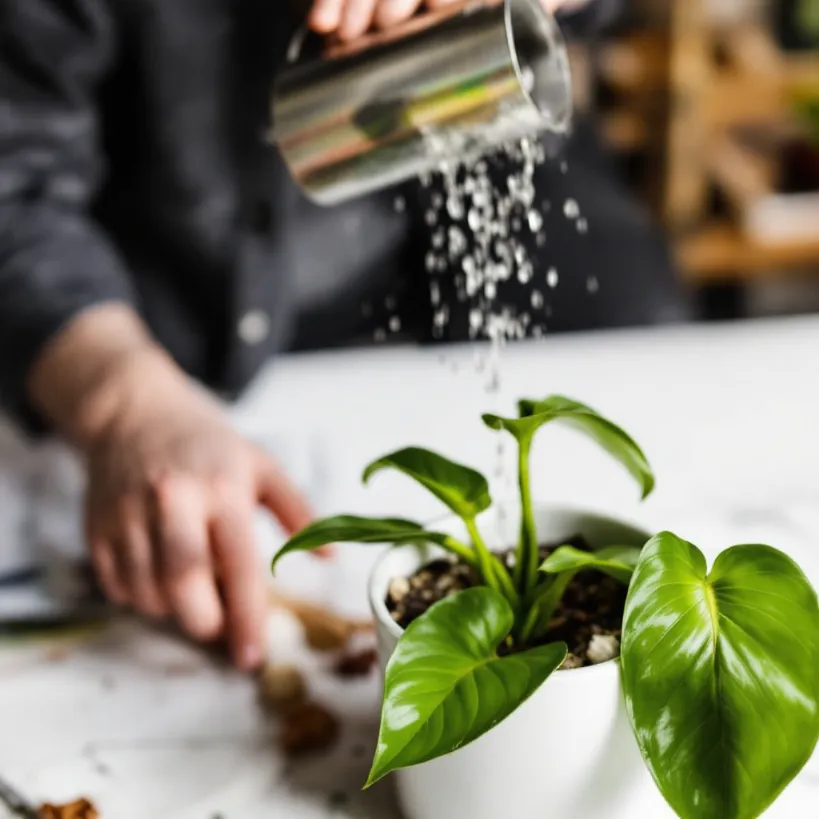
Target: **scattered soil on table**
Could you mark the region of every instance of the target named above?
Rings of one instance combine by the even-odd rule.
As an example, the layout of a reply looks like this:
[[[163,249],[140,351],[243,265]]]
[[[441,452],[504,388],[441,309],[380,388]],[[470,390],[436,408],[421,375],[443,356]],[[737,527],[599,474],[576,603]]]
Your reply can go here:
[[[337,675],[343,678],[354,678],[367,676],[372,672],[377,660],[377,651],[373,648],[365,650],[343,654],[339,659],[335,665],[334,670]]]
[[[619,645],[627,588],[624,584],[597,571],[584,571],[577,574],[569,585],[551,622],[549,630],[542,642],[565,641],[569,649],[569,655],[562,668],[575,668],[599,663],[619,655]],[[454,593],[479,585],[481,581],[476,572],[464,563],[440,558],[424,566],[411,576],[395,578],[390,584],[386,602],[392,617],[404,629],[438,601]],[[570,545],[582,550],[591,551],[584,538],[578,536],[558,543],[541,546],[540,555],[542,561],[559,546]],[[500,555],[509,570],[514,565],[514,549]]]
[[[335,744],[340,732],[340,725],[338,719],[320,704],[313,702],[304,702],[287,712],[284,716],[279,742],[280,748],[285,755],[292,757],[327,750]]]
[[[86,799],[80,799],[67,805],[59,806],[48,803],[41,806],[38,812],[41,819],[99,819],[99,813],[91,802]]]
[[[259,678],[259,695],[264,706],[277,713],[282,714],[292,711],[307,700],[307,684],[303,674],[299,669],[289,666],[267,665]]]

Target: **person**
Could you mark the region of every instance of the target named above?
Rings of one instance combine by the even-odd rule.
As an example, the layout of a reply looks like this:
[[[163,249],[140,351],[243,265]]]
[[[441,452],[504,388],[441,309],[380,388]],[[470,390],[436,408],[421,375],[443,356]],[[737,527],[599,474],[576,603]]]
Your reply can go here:
[[[298,310],[297,273],[333,263],[337,277],[353,283],[395,256],[402,228],[392,208],[389,227],[362,252],[361,243],[343,241],[347,208],[320,210],[306,202],[266,138],[270,85],[305,10],[276,0],[213,0],[205,4],[156,0],[0,0],[0,393],[0,407],[32,435],[56,434],[77,448],[87,468],[85,515],[88,547],[102,587],[112,600],[152,618],[174,617],[189,635],[204,642],[226,637],[237,667],[254,670],[264,659],[267,573],[259,564],[253,541],[253,517],[261,504],[291,533],[311,521],[309,505],[277,464],[231,428],[218,398],[236,398],[271,354],[290,343]],[[316,0],[309,12],[310,26],[322,34],[350,40],[373,26],[390,26],[421,10],[420,0]],[[350,205],[356,218],[384,218],[383,196]],[[324,239],[334,243],[312,258],[309,252]],[[577,0],[568,0],[567,10],[584,15]],[[444,5],[448,0],[428,0],[427,7]]]

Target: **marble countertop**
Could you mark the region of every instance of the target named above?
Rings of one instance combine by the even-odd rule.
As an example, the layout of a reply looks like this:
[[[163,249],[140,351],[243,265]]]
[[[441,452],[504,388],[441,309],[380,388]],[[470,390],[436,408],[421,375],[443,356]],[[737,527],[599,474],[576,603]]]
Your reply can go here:
[[[504,351],[500,390],[487,390],[489,375],[473,348],[382,349],[296,356],[282,359],[264,373],[234,413],[236,424],[277,456],[309,494],[319,514],[343,511],[433,518],[442,512],[436,502],[399,476],[384,474],[365,488],[359,483],[362,465],[383,452],[413,443],[439,450],[492,476],[495,497],[513,495],[510,445],[499,455],[499,438],[480,424],[482,411],[512,411],[515,399],[559,392],[589,403],[628,429],[645,449],[658,477],[656,494],[640,505],[633,483],[591,444],[567,431],[543,431],[531,459],[536,497],[620,513],[653,529],[668,528],[711,551],[746,541],[767,542],[791,553],[819,586],[819,438],[815,423],[819,390],[814,359],[819,346],[819,318],[567,336],[513,346]],[[361,795],[376,725],[379,690],[375,679],[343,684],[332,679],[318,657],[300,656],[318,693],[345,717],[341,742],[331,755],[288,765],[275,750],[276,727],[259,712],[254,685],[190,646],[124,621],[98,634],[56,644],[4,644],[0,650],[0,719],[6,739],[0,746],[0,774],[35,799],[61,800],[88,794],[101,806],[104,819],[156,815],[168,819],[358,817],[376,819],[398,816],[388,782]],[[26,560],[33,540],[42,548],[73,552],[78,550],[80,474],[70,456],[57,448],[33,451],[5,432],[0,437],[0,505],[5,526],[0,568]],[[374,551],[347,546],[330,566],[296,555],[282,567],[282,587],[353,614],[365,613],[364,587]],[[783,796],[783,808],[795,815],[819,775],[811,772]],[[276,526],[260,516],[259,540],[268,555],[282,542]]]

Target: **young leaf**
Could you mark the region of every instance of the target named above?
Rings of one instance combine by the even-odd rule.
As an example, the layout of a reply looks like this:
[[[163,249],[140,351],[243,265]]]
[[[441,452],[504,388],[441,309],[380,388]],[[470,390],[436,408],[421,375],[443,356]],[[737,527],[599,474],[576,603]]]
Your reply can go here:
[[[367,787],[393,771],[445,755],[475,740],[509,715],[531,695],[564,661],[567,653],[565,644],[552,644],[500,658],[496,650],[513,626],[513,612],[505,598],[488,587],[478,587],[458,593],[437,603],[409,626],[402,636],[387,668],[384,701],[378,745]]]
[[[570,546],[562,546],[551,553],[542,564],[540,570],[549,574],[558,574],[566,572],[575,573],[584,570],[596,570],[606,574],[627,585],[638,562],[641,548],[629,546],[611,546],[592,552],[583,551]]]
[[[318,520],[303,529],[295,535],[281,548],[272,561],[271,571],[274,571],[280,559],[291,552],[300,551],[308,551],[331,543],[355,542],[372,544],[418,542],[432,542],[457,555],[471,565],[475,565],[475,558],[471,549],[448,535],[427,531],[417,523],[408,520],[389,518],[367,518],[345,515]]]
[[[586,405],[563,396],[555,395],[539,401],[525,399],[519,402],[519,412],[523,419],[534,419],[544,416],[549,416],[544,421],[553,420],[584,433],[590,437],[625,467],[640,485],[643,499],[653,491],[655,480],[651,468],[643,452],[634,440],[621,428]]]
[[[492,504],[487,480],[478,472],[470,468],[454,462],[434,452],[416,447],[411,447],[400,450],[376,460],[365,469],[363,479],[366,483],[372,475],[386,468],[395,469],[414,479],[428,490],[459,516],[465,519],[473,519]]]
[[[621,662],[626,702],[641,752],[665,799],[682,819],[754,819],[763,813],[812,755],[819,733],[819,610],[816,594],[800,569],[785,555],[765,545],[734,546],[721,554],[708,574],[704,557],[696,547],[667,532],[653,537],[642,553],[631,582],[625,610]]]

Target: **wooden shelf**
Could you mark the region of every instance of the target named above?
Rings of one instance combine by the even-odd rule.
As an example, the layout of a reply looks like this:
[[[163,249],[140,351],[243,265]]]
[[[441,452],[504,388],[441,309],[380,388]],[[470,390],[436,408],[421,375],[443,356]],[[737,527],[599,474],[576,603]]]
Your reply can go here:
[[[735,227],[728,222],[712,224],[694,234],[680,239],[677,244],[678,259],[687,277],[696,283],[745,278],[755,275],[776,274],[797,268],[819,265],[819,236],[813,240],[798,243],[790,242],[779,244],[758,243],[749,240]]]

